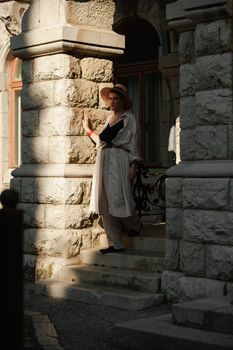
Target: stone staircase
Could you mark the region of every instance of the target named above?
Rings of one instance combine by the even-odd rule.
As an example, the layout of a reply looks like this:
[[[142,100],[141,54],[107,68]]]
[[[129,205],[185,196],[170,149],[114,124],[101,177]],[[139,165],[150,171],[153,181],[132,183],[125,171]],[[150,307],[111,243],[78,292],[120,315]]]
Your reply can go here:
[[[164,269],[165,237],[165,224],[146,224],[140,237],[127,238],[125,242],[127,245],[127,250],[122,253],[117,253],[101,254],[98,249],[89,249],[81,251],[81,264],[64,266],[59,272],[55,279],[36,281],[35,293],[60,298],[75,300],[82,302],[106,305],[118,307],[130,310],[140,310],[164,302],[164,296],[160,292],[160,286],[161,274]]]
[[[175,304],[172,307],[172,314],[149,318],[136,320],[117,324],[113,330],[113,343],[121,348],[144,350],[146,345],[146,350],[188,350],[228,350],[233,349],[233,306],[229,297],[214,298],[199,300]]]

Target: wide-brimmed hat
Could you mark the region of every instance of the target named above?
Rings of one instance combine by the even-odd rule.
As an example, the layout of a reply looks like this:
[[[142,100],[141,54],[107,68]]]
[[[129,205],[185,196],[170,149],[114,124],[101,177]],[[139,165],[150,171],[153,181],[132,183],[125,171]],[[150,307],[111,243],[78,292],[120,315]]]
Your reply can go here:
[[[112,87],[105,87],[101,89],[100,94],[103,100],[107,103],[108,103],[109,94],[113,92],[118,94],[124,99],[125,103],[125,109],[127,110],[131,108],[132,106],[132,102],[128,95],[128,92],[126,87],[122,84],[117,84]]]

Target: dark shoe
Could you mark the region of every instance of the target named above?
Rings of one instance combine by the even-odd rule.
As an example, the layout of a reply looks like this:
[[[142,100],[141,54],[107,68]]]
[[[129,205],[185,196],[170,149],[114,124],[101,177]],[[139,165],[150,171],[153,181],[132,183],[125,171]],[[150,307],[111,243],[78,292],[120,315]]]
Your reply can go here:
[[[128,236],[131,237],[135,237],[139,235],[143,227],[143,223],[141,223],[141,225],[138,231],[134,230],[133,229],[129,231]]]
[[[103,254],[110,253],[120,252],[124,252],[124,248],[121,248],[117,249],[113,247],[115,246],[109,246],[108,248],[100,249],[99,252]]]

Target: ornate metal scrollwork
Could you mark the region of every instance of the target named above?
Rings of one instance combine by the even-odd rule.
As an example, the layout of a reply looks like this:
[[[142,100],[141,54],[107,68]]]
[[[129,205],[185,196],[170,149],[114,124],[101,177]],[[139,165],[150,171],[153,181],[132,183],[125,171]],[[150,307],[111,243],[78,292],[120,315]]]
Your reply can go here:
[[[133,190],[133,194],[136,205],[136,209],[140,217],[146,215],[155,215],[155,222],[161,221],[165,221],[165,211],[166,207],[165,198],[165,181],[167,176],[163,173],[155,169],[151,169],[147,168],[140,163],[137,168],[137,174],[136,179]]]

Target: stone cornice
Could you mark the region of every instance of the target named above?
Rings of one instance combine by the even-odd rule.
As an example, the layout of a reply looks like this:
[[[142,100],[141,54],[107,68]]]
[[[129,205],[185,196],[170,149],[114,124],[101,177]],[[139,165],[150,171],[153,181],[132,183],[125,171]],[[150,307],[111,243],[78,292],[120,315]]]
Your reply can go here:
[[[114,56],[122,54],[125,46],[125,40],[124,36],[109,30],[97,29],[90,26],[78,25],[79,26],[65,25],[58,25],[53,27],[36,29],[29,31],[23,32],[18,36],[11,38],[11,48],[14,55],[21,58],[25,58],[41,56],[50,54],[66,52],[68,51],[73,53],[90,54],[98,56]]]
[[[198,22],[206,21],[207,20],[229,16],[230,15],[228,1],[226,0],[191,0],[187,1],[185,0],[177,0],[177,1],[166,5],[166,15],[168,22],[169,27],[173,28],[179,31],[189,30],[194,28]]]
[[[12,174],[15,178],[20,177],[54,177],[75,178],[91,178],[93,174],[93,165],[71,164],[24,164],[19,167],[13,170]]]
[[[204,160],[202,161],[183,161],[177,165],[172,167],[166,172],[169,177],[175,177],[206,178],[233,178],[233,160]]]

